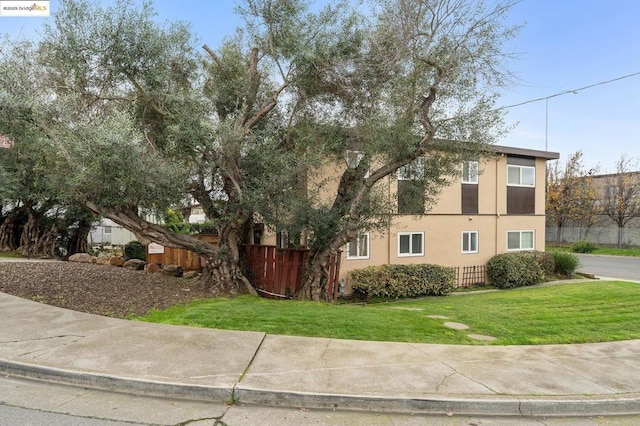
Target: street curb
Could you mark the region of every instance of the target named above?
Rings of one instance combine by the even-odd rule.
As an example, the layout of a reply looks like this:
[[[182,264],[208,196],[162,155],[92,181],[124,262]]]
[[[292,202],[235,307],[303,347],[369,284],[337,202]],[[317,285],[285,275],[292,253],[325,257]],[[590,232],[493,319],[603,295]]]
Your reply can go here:
[[[619,415],[640,414],[640,395],[635,394],[616,397],[586,397],[573,399],[565,397],[542,397],[497,395],[493,397],[452,397],[448,398],[426,395],[422,398],[361,395],[313,394],[302,392],[274,391],[245,388],[236,385],[234,396],[242,403],[289,407],[295,407],[403,413],[444,414],[536,417],[571,416]]]
[[[234,388],[215,387],[168,382],[164,382],[73,371],[0,359],[0,371],[3,375],[20,377],[68,385],[140,395],[191,400],[233,402],[283,407],[297,407],[338,410],[408,413],[510,416],[579,416],[640,414],[640,394],[622,394],[618,396],[550,397],[496,395],[495,397],[443,397],[426,395],[419,398],[364,395],[347,395],[254,389],[237,384]]]
[[[0,372],[6,375],[64,384],[118,392],[169,398],[210,401],[215,400],[225,402],[231,400],[233,395],[233,388],[206,386],[168,382],[163,382],[125,377],[112,376],[101,374],[80,372],[17,362],[0,359]]]

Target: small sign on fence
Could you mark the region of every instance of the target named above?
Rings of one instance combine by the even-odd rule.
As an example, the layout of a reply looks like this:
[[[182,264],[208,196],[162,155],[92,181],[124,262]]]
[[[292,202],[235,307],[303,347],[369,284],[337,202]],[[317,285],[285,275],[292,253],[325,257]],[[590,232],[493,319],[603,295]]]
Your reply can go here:
[[[150,243],[148,246],[148,253],[151,254],[162,254],[166,251],[165,250],[164,246],[161,245],[156,243]]]

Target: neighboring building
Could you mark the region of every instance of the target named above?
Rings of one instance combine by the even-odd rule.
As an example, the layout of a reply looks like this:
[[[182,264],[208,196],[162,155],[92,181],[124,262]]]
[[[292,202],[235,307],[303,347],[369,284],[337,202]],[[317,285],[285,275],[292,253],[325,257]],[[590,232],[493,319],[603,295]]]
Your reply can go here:
[[[415,195],[408,178],[401,170],[381,183],[387,186],[389,195],[396,204],[398,213],[394,216],[387,231],[382,233],[364,232],[343,249],[339,276],[346,281],[347,294],[350,290],[349,272],[372,265],[428,263],[454,267],[483,267],[493,255],[510,251],[545,250],[545,193],[546,161],[559,158],[559,153],[500,146],[492,146],[498,156],[479,162],[466,162],[462,164],[460,178],[443,189],[434,205],[424,215],[416,214],[416,202],[406,202]],[[342,172],[337,166],[332,173],[339,178]],[[274,237],[270,235],[269,243],[274,243]],[[425,206],[417,206],[424,212]]]
[[[131,232],[109,219],[104,218],[97,222],[93,223],[88,238],[88,243],[92,246],[123,246],[129,242],[136,240],[135,235]]]

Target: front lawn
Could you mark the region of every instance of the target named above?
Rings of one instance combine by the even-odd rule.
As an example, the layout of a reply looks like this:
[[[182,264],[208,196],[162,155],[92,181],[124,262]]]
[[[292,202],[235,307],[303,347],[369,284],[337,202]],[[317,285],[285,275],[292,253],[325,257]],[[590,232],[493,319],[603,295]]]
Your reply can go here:
[[[640,285],[635,283],[589,281],[583,283],[531,288],[523,288],[485,293],[469,293],[455,296],[427,298],[366,305],[343,305],[290,301],[277,301],[246,296],[229,299],[221,298],[195,301],[186,306],[175,306],[162,311],[153,311],[137,319],[153,322],[224,329],[260,331],[275,334],[367,340],[452,344],[488,344],[468,337],[469,333],[493,336],[498,339],[491,344],[507,345],[584,343],[632,339],[640,339]],[[443,327],[445,320],[469,325],[469,330],[457,330]],[[432,319],[427,315],[442,315],[449,319]]]

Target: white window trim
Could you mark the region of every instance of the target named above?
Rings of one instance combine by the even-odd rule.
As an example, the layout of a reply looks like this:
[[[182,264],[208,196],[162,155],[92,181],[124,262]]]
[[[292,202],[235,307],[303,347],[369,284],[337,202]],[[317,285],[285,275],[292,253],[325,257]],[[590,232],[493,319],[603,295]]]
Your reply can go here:
[[[345,248],[346,258],[348,260],[355,260],[370,259],[370,236],[368,232],[366,233],[358,233],[358,234],[355,240],[347,244]],[[360,253],[359,246],[359,237],[366,236],[366,250],[367,256],[350,256],[348,246],[352,243],[356,243],[357,252]]]
[[[508,230],[506,234],[506,247],[507,251],[511,252],[522,251],[535,251],[535,236],[536,238],[535,230]],[[515,232],[519,233],[520,238],[519,245],[520,248],[516,249],[509,249],[509,233],[515,233]],[[522,248],[522,233],[532,232],[532,238],[533,248]]]
[[[462,167],[462,183],[467,184],[478,184],[479,168],[479,161],[464,161]],[[470,170],[473,163],[475,166],[475,172],[474,179],[471,179],[465,180],[464,175],[464,168],[465,164],[469,164]]]
[[[417,257],[424,256],[425,248],[425,241],[424,232],[398,232],[398,257]],[[412,240],[411,236],[415,234],[419,234],[422,236],[421,241],[420,253],[412,253]],[[410,253],[400,253],[400,237],[405,235],[409,235],[409,241],[410,245],[409,249]]]
[[[479,231],[462,231],[461,238],[461,252],[464,254],[475,254],[479,252]],[[464,243],[464,234],[475,234],[476,236],[476,249],[474,250],[465,250]],[[471,241],[470,238],[469,241]]]
[[[508,164],[507,167],[507,186],[519,187],[523,187],[534,188],[536,179],[536,168],[533,166],[528,166]],[[533,184],[522,184],[522,169],[533,169]],[[519,178],[520,183],[517,184],[513,183],[509,183],[508,178],[509,180],[509,168],[519,168],[520,180]]]

